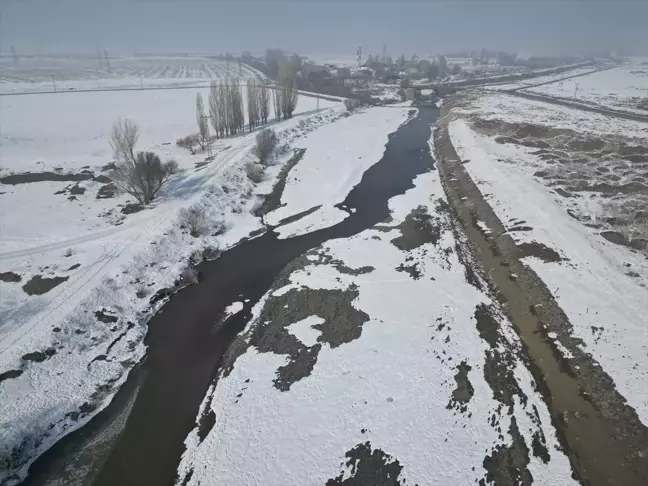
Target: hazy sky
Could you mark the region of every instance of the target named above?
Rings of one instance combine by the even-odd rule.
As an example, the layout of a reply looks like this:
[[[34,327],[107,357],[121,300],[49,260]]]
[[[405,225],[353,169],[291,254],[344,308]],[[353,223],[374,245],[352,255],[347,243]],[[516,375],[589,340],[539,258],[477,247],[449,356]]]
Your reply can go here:
[[[588,53],[600,49],[631,49],[648,55],[648,0],[482,0],[462,1],[424,0],[410,1],[368,0],[358,1],[336,0],[243,0],[233,1],[129,0],[116,1],[104,0],[1,0],[0,52],[8,53],[12,44],[21,53],[94,53],[98,45],[112,53],[126,54],[155,52],[238,53],[245,50],[260,53],[267,47],[277,47],[305,54],[337,54],[353,56],[358,45],[362,45],[365,54],[381,52],[383,43],[387,44],[388,53],[394,55],[401,53],[426,55],[450,50],[488,48],[512,50],[524,54]]]

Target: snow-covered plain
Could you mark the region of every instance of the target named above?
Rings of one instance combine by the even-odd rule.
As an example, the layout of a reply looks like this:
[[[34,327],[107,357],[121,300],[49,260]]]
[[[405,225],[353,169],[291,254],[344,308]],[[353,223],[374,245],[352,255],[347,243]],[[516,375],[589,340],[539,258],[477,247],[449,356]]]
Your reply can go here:
[[[529,88],[528,92],[563,98],[574,99],[574,94],[576,100],[604,107],[623,110],[643,114],[648,114],[648,105],[642,109],[638,107],[639,103],[648,101],[648,58],[635,58],[618,67],[554,83]]]
[[[52,445],[62,435],[81,426],[106,405],[145,351],[142,341],[148,320],[162,302],[148,303],[158,290],[172,286],[192,255],[200,255],[203,249],[230,246],[263,224],[249,212],[258,204],[256,194],[266,194],[291,151],[279,155],[278,164],[267,169],[265,181],[256,186],[247,179],[243,167],[251,157],[255,134],[246,134],[214,142],[212,161],[203,153],[191,155],[175,146],[175,139],[195,131],[195,95],[200,91],[206,97],[207,89],[181,89],[177,90],[42,94],[1,97],[3,119],[0,176],[26,172],[78,173],[86,169],[97,177],[112,157],[108,141],[111,126],[117,117],[129,117],[140,125],[141,135],[137,150],[153,150],[164,158],[176,159],[181,171],[147,210],[125,216],[119,210],[132,199],[124,195],[103,199],[96,196],[104,183],[94,180],[0,184],[0,272],[14,272],[21,281],[0,281],[0,458],[10,458],[0,471],[0,482],[15,474],[9,484],[21,477],[32,459]],[[316,115],[317,99],[301,96],[294,119],[270,125],[279,133],[281,144],[291,144],[299,136],[340,117],[341,103],[319,100],[320,113]],[[179,210],[192,204],[203,205],[213,223],[221,222],[227,231],[216,236],[216,223],[200,238],[191,238],[178,224]],[[27,295],[22,286],[34,277],[67,279],[43,295]]]
[[[648,424],[648,332],[644,313],[648,307],[648,263],[642,254],[612,243],[600,236],[601,230],[587,227],[569,215],[566,209],[595,215],[600,210],[594,193],[583,193],[589,197],[564,197],[551,190],[537,177],[537,171],[554,167],[540,158],[537,149],[513,144],[496,143],[494,139],[474,131],[465,119],[450,121],[450,136],[460,158],[469,161],[465,167],[505,226],[512,227],[514,221],[524,221],[526,230],[510,232],[517,242],[539,242],[558,252],[566,261],[546,262],[534,257],[525,258],[526,262],[545,282],[570,320],[575,337],[582,339],[585,348],[613,379],[619,391],[636,411],[643,422]],[[648,124],[614,119],[601,115],[494,94],[478,100],[468,107],[455,109],[450,113],[516,123],[526,122],[558,128],[565,128],[591,136],[612,136],[631,144],[645,144]]]
[[[11,58],[0,58],[0,94],[7,93],[65,91],[96,89],[123,89],[205,85],[214,79],[237,78],[243,80],[254,77],[264,77],[261,73],[246,65],[207,57],[150,57],[114,58],[100,61],[96,58],[52,57],[21,57],[16,65]]]
[[[255,319],[248,327],[250,333],[261,323],[264,305],[281,305],[287,293],[323,292],[322,300],[327,301],[327,292],[351,292],[354,296],[347,309],[340,303],[333,316],[314,313],[303,320],[285,323],[286,329],[311,351],[318,348],[312,370],[283,392],[274,386],[281,368],[289,365],[295,356],[259,351],[253,344],[236,361],[230,374],[224,374],[210,389],[201,407],[201,414],[214,413],[216,423],[207,434],[198,427],[188,436],[177,482],[190,485],[221,483],[231,485],[340,484],[343,478],[354,484],[372,484],[359,470],[382,477],[381,464],[355,453],[362,450],[394,467],[388,477],[399,484],[473,484],[487,476],[485,457],[507,448],[526,447],[529,458],[527,470],[538,484],[574,485],[569,464],[558,443],[546,407],[530,375],[517,356],[521,346],[514,331],[485,292],[467,282],[464,265],[458,255],[461,236],[453,231],[450,216],[442,209],[444,196],[436,171],[418,176],[415,188],[389,201],[393,220],[347,239],[332,240],[309,253],[307,266],[290,273],[288,285],[268,293],[254,309]],[[400,226],[414,208],[429,213],[440,231],[438,239],[403,251],[393,242],[401,236]],[[489,385],[485,371],[493,352],[509,365],[512,379],[521,392],[504,405],[501,394]],[[352,312],[367,316],[357,337],[347,342],[331,344],[322,334]],[[482,305],[489,308],[501,332],[494,342],[479,333],[476,310]],[[529,452],[533,440],[548,450],[547,462]],[[337,173],[328,171],[323,182],[337,182]],[[418,274],[408,274],[404,267],[415,267]],[[319,159],[323,170],[329,161]],[[340,261],[348,268],[341,272]]]

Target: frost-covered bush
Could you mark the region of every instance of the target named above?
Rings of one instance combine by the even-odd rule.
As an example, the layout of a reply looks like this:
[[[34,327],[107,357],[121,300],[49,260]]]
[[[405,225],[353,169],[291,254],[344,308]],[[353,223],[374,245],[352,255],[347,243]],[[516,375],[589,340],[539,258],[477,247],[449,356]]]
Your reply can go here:
[[[191,236],[197,237],[205,233],[208,229],[208,217],[204,207],[196,204],[188,208],[183,208],[180,212],[180,219],[181,225],[187,228]]]
[[[249,180],[256,184],[261,182],[263,179],[264,170],[262,166],[253,162],[248,162],[245,167],[246,174]]]
[[[254,152],[261,164],[266,165],[271,155],[277,144],[277,136],[273,129],[266,128],[258,133],[256,137],[256,144],[254,148]]]

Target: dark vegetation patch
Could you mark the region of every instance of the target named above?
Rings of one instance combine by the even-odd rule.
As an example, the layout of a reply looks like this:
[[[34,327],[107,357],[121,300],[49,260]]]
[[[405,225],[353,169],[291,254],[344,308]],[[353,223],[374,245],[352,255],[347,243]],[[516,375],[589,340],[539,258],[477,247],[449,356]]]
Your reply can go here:
[[[415,262],[409,265],[402,263],[397,267],[396,266],[396,271],[401,272],[405,272],[409,274],[412,279],[417,280],[421,277],[421,273],[418,268],[418,263]]]
[[[369,320],[369,316],[362,311],[355,309],[351,304],[360,294],[354,285],[345,290],[333,289],[293,289],[282,295],[270,298],[266,303],[256,323],[250,332],[247,341],[239,340],[230,350],[223,367],[225,377],[232,371],[235,360],[251,346],[257,349],[260,353],[271,352],[289,356],[289,362],[277,370],[274,386],[282,391],[288,391],[293,383],[310,375],[317,360],[317,356],[321,348],[321,343],[328,343],[332,349],[359,338],[362,332],[362,325]],[[323,318],[323,323],[311,326],[321,332],[316,344],[309,347],[304,344],[288,331],[285,327],[313,315]]]
[[[0,273],[0,281],[5,282],[9,282],[13,283],[20,282],[22,278],[19,274],[9,271],[8,272],[4,272]]]
[[[63,174],[55,172],[30,172],[8,175],[0,178],[0,183],[14,185],[18,184],[39,182],[48,181],[52,181],[56,182],[61,181],[74,181],[79,182],[94,179],[94,174],[90,171],[85,170],[79,173],[71,173]]]
[[[16,378],[20,376],[23,372],[24,371],[20,369],[18,370],[9,370],[0,374],[0,383],[8,379]]]
[[[468,377],[468,373],[472,368],[463,360],[457,367],[457,372],[454,377],[457,386],[452,393],[452,397],[446,408],[451,409],[453,408],[463,413],[467,411],[468,404],[474,393],[474,389]]]
[[[43,351],[40,351],[24,354],[21,359],[25,361],[43,362],[56,354],[56,350],[50,347]]]
[[[514,396],[518,397],[523,405],[527,403],[527,396],[520,388],[514,375],[515,359],[506,342],[501,336],[499,330],[500,326],[489,307],[482,303],[477,306],[474,316],[477,324],[477,328],[481,338],[489,344],[490,348],[485,354],[484,375],[486,381],[491,389],[496,400],[508,407],[509,413],[513,413],[514,401]]]
[[[280,220],[277,226],[283,226],[297,221],[315,212],[321,208],[321,205],[318,205],[309,209],[290,216]]]
[[[528,469],[529,459],[529,451],[519,431],[515,417],[511,415],[511,423],[509,428],[509,432],[512,438],[512,443],[509,445],[499,445],[494,448],[491,455],[484,457],[483,466],[487,471],[486,476],[479,481],[480,486],[486,486],[486,484],[494,484],[497,486],[531,486],[533,483],[533,477]]]
[[[210,407],[208,411],[201,415],[198,426],[198,431],[199,443],[202,443],[212,429],[215,424],[216,420],[215,412]]]
[[[404,485],[405,481],[401,482],[399,479],[403,466],[400,465],[399,461],[383,451],[379,449],[372,449],[369,441],[359,444],[345,454],[347,461],[340,464],[347,467],[347,471],[343,471],[340,475],[327,481],[325,486],[362,486],[366,485],[377,486],[395,486]]]
[[[70,277],[59,277],[47,278],[40,275],[36,275],[29,280],[22,288],[29,295],[41,295],[47,293],[55,287],[68,280]]]
[[[97,200],[98,199],[114,198],[118,191],[118,187],[113,183],[109,183],[102,186],[99,190],[96,196]]]
[[[559,253],[543,244],[535,241],[531,242],[517,244],[519,249],[521,258],[531,256],[536,257],[546,262],[559,262],[563,260]]]
[[[69,267],[67,271],[70,271],[78,269],[78,268],[82,265],[78,263],[76,264],[75,264],[70,267]]]
[[[95,312],[95,316],[100,322],[108,324],[110,323],[114,323],[118,321],[118,317],[110,314],[110,311],[108,311],[104,308]]]
[[[137,203],[129,203],[131,204],[126,204],[121,210],[122,215],[123,214],[131,214],[136,213],[141,211],[146,208],[142,205]]]
[[[264,200],[260,207],[255,212],[255,216],[259,217],[268,213],[280,207],[281,205],[281,199],[285,186],[287,177],[291,169],[302,159],[306,149],[296,149],[293,155],[280,171],[276,182],[271,192],[265,196]]]
[[[339,273],[356,276],[370,273],[374,271],[376,267],[370,266],[365,266],[355,269],[347,266],[342,260],[336,259],[329,255],[323,252],[310,252],[309,255],[314,255],[318,257],[316,264],[319,265],[329,265],[334,267]]]
[[[550,455],[548,450],[546,446],[546,441],[543,432],[539,429],[534,432],[532,440],[532,446],[533,456],[540,458],[547,465],[550,461]]]
[[[438,217],[429,215],[425,207],[419,206],[407,215],[404,221],[396,227],[401,231],[401,236],[392,239],[391,243],[398,248],[404,251],[409,251],[427,243],[437,244],[440,238],[441,232],[441,221]]]

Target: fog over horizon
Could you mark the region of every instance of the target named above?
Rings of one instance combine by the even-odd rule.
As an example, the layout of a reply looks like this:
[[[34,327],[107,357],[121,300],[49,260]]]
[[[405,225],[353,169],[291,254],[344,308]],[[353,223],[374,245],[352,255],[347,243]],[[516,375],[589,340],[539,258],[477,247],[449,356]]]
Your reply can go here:
[[[249,51],[257,55],[270,47],[312,55],[353,57],[357,46],[362,46],[364,53],[380,53],[385,44],[389,55],[401,54],[427,56],[451,51],[489,49],[513,51],[521,55],[589,55],[609,51],[630,55],[648,55],[648,2],[615,0],[537,0],[373,1],[308,0],[276,1],[167,1],[151,0],[91,1],[3,0],[0,6],[0,53],[8,54],[13,46],[21,54],[92,54],[98,48],[116,55],[167,53],[211,54]]]
[[[13,45],[19,54],[65,54],[92,55],[98,48],[114,55],[191,53],[198,54],[240,53],[244,51],[260,54],[268,47],[304,54],[352,59],[358,45],[367,54],[380,54],[385,44],[389,55],[416,54],[424,57],[435,54],[483,48],[516,52],[520,55],[590,55],[613,51],[626,55],[648,55],[648,1],[579,0],[389,1],[294,0],[290,1],[173,1],[146,0],[90,1],[3,0],[0,6],[0,54],[9,54]]]

